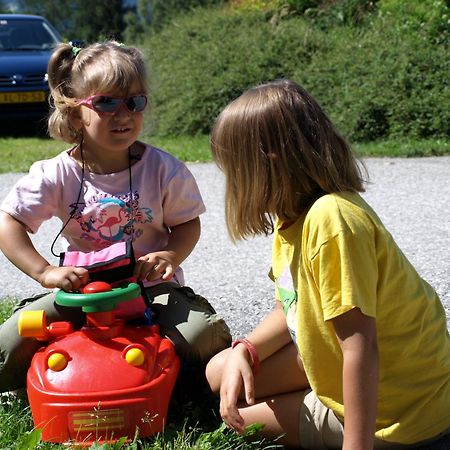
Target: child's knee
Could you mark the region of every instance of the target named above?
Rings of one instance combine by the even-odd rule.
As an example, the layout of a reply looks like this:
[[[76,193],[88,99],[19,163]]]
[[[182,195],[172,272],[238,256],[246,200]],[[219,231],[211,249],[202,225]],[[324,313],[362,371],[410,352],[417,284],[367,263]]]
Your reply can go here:
[[[212,391],[216,394],[219,394],[220,390],[222,373],[225,365],[225,362],[229,352],[229,349],[227,348],[211,358],[206,367],[205,374],[206,372],[206,378]]]
[[[26,383],[26,375],[34,355],[39,348],[43,345],[42,342],[32,338],[24,338],[19,335],[18,326],[20,314],[24,311],[44,310],[46,312],[47,324],[56,320],[61,320],[62,314],[69,318],[76,317],[75,323],[78,324],[81,317],[81,309],[71,308],[66,308],[63,312],[54,305],[54,293],[42,295],[23,300],[18,306],[15,311],[0,327],[0,391],[8,391],[18,389],[24,387]]]
[[[24,387],[26,383],[26,374],[34,354],[42,344],[34,339],[24,339],[18,333],[17,323],[18,321],[18,314],[16,313],[4,322],[0,327],[0,392],[15,390]]]
[[[215,315],[212,315],[192,310],[187,321],[179,324],[173,328],[164,329],[164,334],[173,342],[179,356],[186,361],[199,361],[203,363],[207,362],[216,354],[230,345],[231,341],[231,334],[224,320]]]
[[[157,286],[152,292],[150,287],[149,293],[153,300],[152,307],[156,314],[156,322],[160,324],[162,334],[172,340],[179,356],[185,361],[199,361],[205,363],[214,355],[230,345],[231,341],[231,333],[224,320],[216,314],[215,310],[205,298],[196,294],[189,288],[185,288],[166,286]]]

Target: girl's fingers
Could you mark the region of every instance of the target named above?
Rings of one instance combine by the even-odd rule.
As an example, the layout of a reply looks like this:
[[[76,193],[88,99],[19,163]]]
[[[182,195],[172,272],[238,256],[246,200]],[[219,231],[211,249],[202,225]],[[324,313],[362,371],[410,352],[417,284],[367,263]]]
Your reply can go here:
[[[138,259],[135,266],[134,272],[134,276],[139,279],[151,281],[159,279],[168,280],[172,278],[174,273],[174,269],[171,262],[167,260],[162,258],[155,254],[149,254]]]
[[[249,372],[251,373],[245,374],[243,375],[244,387],[245,396],[247,404],[252,405],[255,403],[255,397],[254,380],[253,373]]]
[[[89,273],[87,269],[80,267],[76,267],[74,270],[75,275],[77,276],[81,284],[81,286],[86,285],[89,280]]]
[[[174,273],[173,268],[170,264],[168,264],[165,269],[162,275],[162,279],[164,280],[168,280],[172,279]]]
[[[223,403],[221,400],[220,412],[222,419],[227,426],[232,429],[238,433],[243,433],[244,429],[244,421],[237,408],[235,404],[227,404],[226,399]]]
[[[161,266],[158,262],[152,266],[149,265],[149,266],[145,268],[149,270],[146,270],[144,278],[149,281],[155,280],[161,278],[161,272],[160,274]]]
[[[140,258],[136,263],[134,271],[134,276],[139,279],[143,280],[144,279],[148,279],[148,278],[155,267],[156,267],[157,263],[153,258],[151,259],[146,259]]]
[[[228,383],[224,384],[221,390],[220,412],[223,420],[228,427],[239,433],[243,433],[245,424],[243,419],[239,412],[237,405],[239,393],[241,389],[242,383],[241,373],[239,372],[229,378]]]
[[[147,275],[147,280],[153,280],[161,278],[164,280],[170,280],[173,276],[173,270],[172,265],[168,262],[164,260],[160,260],[158,263],[153,266]]]
[[[64,279],[56,286],[59,288],[67,292],[71,292],[74,290],[72,284],[72,282],[68,279]]]

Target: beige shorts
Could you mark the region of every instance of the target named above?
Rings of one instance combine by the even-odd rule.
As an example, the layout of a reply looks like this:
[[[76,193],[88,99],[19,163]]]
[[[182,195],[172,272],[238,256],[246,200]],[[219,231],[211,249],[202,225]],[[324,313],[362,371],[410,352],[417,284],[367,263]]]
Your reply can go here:
[[[306,448],[311,450],[320,449],[341,449],[343,441],[343,425],[338,419],[332,410],[323,405],[313,391],[309,389],[305,391],[305,396],[300,411],[299,437],[302,448]]]
[[[341,449],[343,442],[343,435],[344,427],[332,410],[323,405],[312,390],[307,390],[304,399],[300,412],[299,437],[301,446],[310,450],[329,449]],[[375,450],[387,449],[405,449],[422,448],[428,444],[438,440],[450,433],[450,428],[434,438],[411,445],[398,444],[375,439],[374,446]]]

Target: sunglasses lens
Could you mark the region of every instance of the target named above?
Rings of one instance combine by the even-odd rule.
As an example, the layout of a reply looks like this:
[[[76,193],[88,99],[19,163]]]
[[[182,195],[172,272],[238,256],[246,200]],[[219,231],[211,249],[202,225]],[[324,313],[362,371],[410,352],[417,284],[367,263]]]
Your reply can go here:
[[[146,108],[147,102],[147,98],[145,94],[140,94],[125,98],[120,98],[100,95],[91,97],[89,103],[94,110],[99,113],[108,114],[115,114],[123,103],[126,107],[130,112],[142,112]]]
[[[144,111],[145,108],[147,103],[147,99],[145,95],[136,95],[128,98],[125,103],[130,112],[140,112]]]
[[[98,112],[109,113],[114,113],[118,108],[122,101],[121,99],[105,96],[98,96],[92,99],[92,105],[94,109]]]

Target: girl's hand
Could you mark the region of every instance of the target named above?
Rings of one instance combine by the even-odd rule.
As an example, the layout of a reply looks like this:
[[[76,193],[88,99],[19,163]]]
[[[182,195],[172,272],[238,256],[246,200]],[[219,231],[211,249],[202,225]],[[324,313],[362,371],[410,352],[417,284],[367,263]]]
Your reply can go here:
[[[136,263],[134,271],[134,275],[137,279],[151,281],[161,279],[166,281],[172,279],[176,268],[170,253],[165,251],[161,251],[148,254],[139,258]]]
[[[239,394],[243,386],[247,404],[252,405],[255,401],[255,397],[254,378],[251,365],[250,364],[248,351],[244,345],[239,345],[230,351],[224,367],[220,391],[220,413],[223,420],[228,427],[241,434],[245,431],[245,425],[244,420],[240,414],[237,405]]]
[[[88,282],[89,278],[88,270],[84,268],[71,266],[65,267],[59,267],[48,265],[43,271],[38,280],[43,287],[48,288],[59,288],[69,292],[77,291]]]

